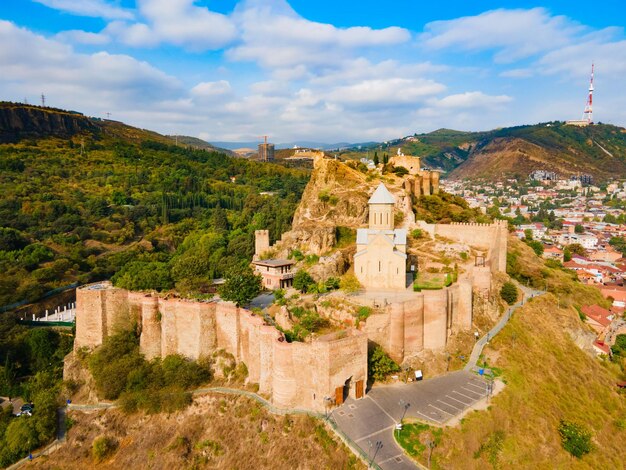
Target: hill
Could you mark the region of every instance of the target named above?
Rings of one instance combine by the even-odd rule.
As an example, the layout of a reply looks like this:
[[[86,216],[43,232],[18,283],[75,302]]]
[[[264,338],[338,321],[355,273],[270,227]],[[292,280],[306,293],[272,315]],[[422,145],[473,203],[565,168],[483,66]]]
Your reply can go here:
[[[203,150],[216,151],[224,153],[233,156],[237,156],[237,154],[227,149],[216,147],[205,141],[201,139],[195,137],[180,135],[168,135],[169,138],[179,145],[188,146],[195,149]]]
[[[339,468],[348,470],[365,468],[342,443],[337,441],[321,422],[310,417],[294,415],[280,416],[270,414],[257,403],[248,398],[209,394],[196,398],[192,406],[176,414],[128,415],[116,410],[89,412],[71,411],[70,418],[73,424],[68,433],[67,443],[48,457],[37,459],[25,467],[46,469],[55,468],[71,469],[100,468],[166,469],[170,468],[219,469],[251,468],[258,469],[292,468],[323,469]],[[112,451],[100,460],[93,456],[92,445],[95,439],[104,436],[112,443]]]
[[[46,107],[7,102],[0,102],[0,143],[16,143],[26,139],[34,139],[55,138],[66,139],[75,138],[78,143],[81,139],[96,140],[119,139],[129,142],[138,142],[149,140],[165,143],[171,143],[168,138],[155,132],[132,127],[118,121],[95,118],[86,116],[78,112]]]
[[[447,129],[440,129],[427,134],[417,134],[376,146],[384,153],[393,154],[400,147],[405,154],[422,157],[425,166],[442,169],[448,173],[447,177],[455,179],[469,178],[498,179],[510,177],[525,178],[534,169],[546,169],[567,177],[579,173],[590,174],[601,180],[620,174],[626,174],[626,129],[610,125],[601,124],[585,127],[568,126],[560,122],[497,129],[485,132],[464,132]]]
[[[517,238],[510,237],[509,271],[519,278],[542,285],[547,281],[550,293],[530,300],[516,312],[507,325],[485,348],[483,360],[505,384],[504,390],[491,399],[487,410],[474,412],[464,418],[458,426],[445,428],[436,438],[437,444],[432,453],[432,468],[474,469],[479,468],[508,468],[525,469],[548,468],[568,469],[585,468],[623,468],[626,455],[623,445],[626,434],[626,402],[615,384],[622,378],[618,365],[606,359],[599,359],[589,350],[594,337],[581,319],[576,308],[588,304],[605,302],[596,288],[581,284],[565,270],[550,267]],[[559,432],[560,420],[574,423],[591,432],[593,450],[579,459],[574,458],[562,447]],[[426,464],[427,452],[420,451],[419,461]],[[423,444],[428,433],[422,433],[420,439]]]
[[[248,263],[252,255],[254,230],[268,227],[274,238],[289,229],[292,217],[310,172],[259,162],[247,161],[214,151],[178,147],[167,137],[112,121],[98,121],[72,112],[4,103],[0,108],[5,143],[0,144],[0,270],[0,306],[27,299],[35,299],[48,290],[78,281],[82,283],[109,278],[125,267],[139,278],[150,277],[161,290],[176,286],[181,292],[197,295],[208,290],[213,277],[223,276],[230,267]],[[268,191],[274,196],[260,195]]]

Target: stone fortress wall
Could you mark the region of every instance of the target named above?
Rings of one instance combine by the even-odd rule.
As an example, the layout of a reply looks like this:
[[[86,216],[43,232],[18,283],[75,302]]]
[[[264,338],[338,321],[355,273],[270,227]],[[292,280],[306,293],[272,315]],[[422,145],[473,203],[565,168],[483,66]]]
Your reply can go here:
[[[392,301],[385,306],[383,313],[371,315],[366,320],[364,330],[370,340],[379,345],[398,363],[425,350],[439,350],[445,348],[451,333],[470,329],[472,324],[472,285],[470,279],[462,279],[449,287],[438,290],[428,290],[412,295],[410,299],[398,301]]]
[[[324,411],[326,397],[336,398],[338,394],[355,398],[361,398],[367,379],[367,334],[354,330],[346,330],[319,337],[308,343],[288,343],[277,329],[264,323],[263,319],[229,302],[201,302],[174,298],[166,299],[153,294],[132,292],[114,287],[107,281],[82,287],[76,290],[77,300],[75,350],[84,347],[93,348],[99,346],[107,336],[135,324],[140,325],[140,350],[148,359],[176,354],[195,359],[223,350],[233,355],[237,362],[244,362],[248,369],[248,381],[259,384],[259,392],[270,395],[273,405],[284,408],[303,408]]]
[[[433,170],[421,169],[421,158],[405,155],[397,155],[390,158],[390,162],[395,166],[401,166],[407,169],[409,173],[404,179],[404,186],[407,193],[417,197],[424,195],[431,195],[439,193],[439,187],[440,175],[439,171]]]

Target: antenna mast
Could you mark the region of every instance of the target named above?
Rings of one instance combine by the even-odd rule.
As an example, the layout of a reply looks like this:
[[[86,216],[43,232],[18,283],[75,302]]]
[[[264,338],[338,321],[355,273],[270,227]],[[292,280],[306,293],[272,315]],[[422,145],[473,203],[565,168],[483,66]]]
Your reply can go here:
[[[42,92],[41,97],[42,108],[43,107],[45,107],[45,96]]]
[[[594,73],[594,64],[592,63],[589,91],[587,102],[584,111],[582,120],[586,121],[590,124],[594,123],[593,122],[593,115],[592,106],[594,86],[593,87]]]

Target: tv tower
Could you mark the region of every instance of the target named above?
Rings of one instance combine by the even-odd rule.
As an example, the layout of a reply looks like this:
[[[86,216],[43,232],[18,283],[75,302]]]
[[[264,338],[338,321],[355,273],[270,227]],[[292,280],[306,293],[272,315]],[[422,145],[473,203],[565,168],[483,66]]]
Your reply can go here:
[[[592,63],[589,91],[587,102],[584,111],[582,119],[583,121],[587,121],[589,124],[593,124],[593,115],[592,106],[594,86],[593,87],[594,71],[594,64]]]

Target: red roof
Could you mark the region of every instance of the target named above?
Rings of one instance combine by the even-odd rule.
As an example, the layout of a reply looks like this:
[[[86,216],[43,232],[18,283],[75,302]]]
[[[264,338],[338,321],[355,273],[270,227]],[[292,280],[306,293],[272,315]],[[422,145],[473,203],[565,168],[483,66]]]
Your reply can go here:
[[[593,346],[600,350],[604,353],[608,355],[610,352],[610,347],[603,343],[604,342],[595,341],[593,344]]]
[[[609,325],[611,323],[611,319],[607,318],[611,316],[611,312],[597,305],[591,305],[589,306],[583,306],[581,310],[586,316],[592,319],[604,327]]]

